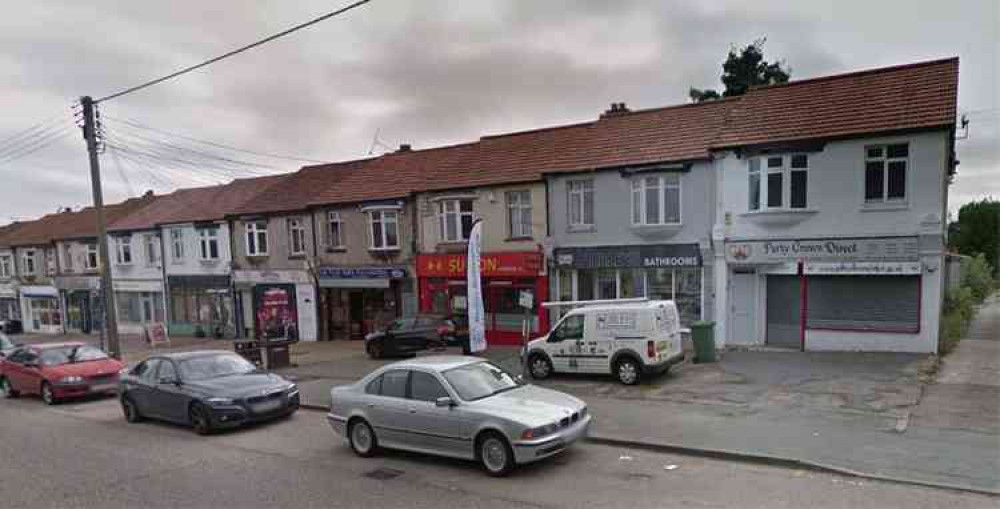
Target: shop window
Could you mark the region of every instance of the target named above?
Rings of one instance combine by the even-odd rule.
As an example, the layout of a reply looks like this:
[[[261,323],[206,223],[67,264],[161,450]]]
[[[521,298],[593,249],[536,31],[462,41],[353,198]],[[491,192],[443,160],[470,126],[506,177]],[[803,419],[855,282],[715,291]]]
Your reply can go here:
[[[452,242],[467,241],[471,232],[473,221],[473,205],[472,200],[444,200],[439,203],[439,217],[440,235],[443,242]]]
[[[11,258],[9,255],[0,256],[0,278],[7,279],[12,277],[12,267]]]
[[[672,300],[677,304],[683,324],[689,324],[701,319],[702,310],[701,305],[702,290],[701,283],[701,268],[630,268],[618,269],[562,270],[558,272],[560,301],[577,301],[647,297],[653,300]],[[567,309],[562,309],[556,313],[564,313]]]
[[[115,238],[116,246],[116,262],[120,265],[131,265],[132,261],[131,242],[131,237],[127,236],[121,236]]]
[[[298,218],[289,219],[287,223],[288,227],[289,237],[290,254],[294,256],[301,256],[306,254],[306,231],[302,219]]]
[[[906,185],[908,162],[908,144],[875,145],[866,147],[865,170],[865,203],[906,202]]]
[[[398,211],[394,210],[374,210],[368,212],[370,223],[370,233],[371,249],[376,250],[394,250],[399,249],[398,222]]]
[[[246,252],[247,256],[268,256],[268,229],[266,221],[254,221],[246,224]]]
[[[639,177],[632,181],[632,224],[645,226],[656,225],[676,225],[681,223],[681,190],[680,177],[677,173],[668,175]]]
[[[117,303],[119,315],[122,322],[139,324],[143,323],[164,322],[162,294],[150,292],[115,292],[115,298]]]
[[[174,263],[181,263],[184,258],[184,237],[182,228],[175,228],[170,230],[171,258]]]
[[[339,212],[329,212],[327,216],[327,246],[331,248],[341,248],[344,246],[343,233],[343,221]]]
[[[23,271],[26,276],[31,276],[35,275],[37,271],[36,260],[36,251],[32,249],[33,250],[25,250],[22,256],[22,263]]]
[[[218,233],[219,227],[205,227],[198,230],[199,235],[200,259],[207,261],[217,260],[220,258]]]
[[[86,255],[84,261],[84,268],[87,270],[94,270],[98,269],[99,265],[99,249],[97,244],[86,244]]]
[[[532,235],[532,216],[531,195],[530,191],[511,191],[506,193],[508,225],[509,234],[511,238],[530,238]]]
[[[572,227],[588,227],[594,225],[594,189],[592,180],[575,180],[567,182],[567,186],[569,214],[569,225]]]
[[[55,298],[33,298],[29,299],[33,324],[36,330],[43,326],[61,326],[62,320],[58,302]]]
[[[807,283],[808,300],[807,327],[819,329],[836,329],[861,331],[918,332],[920,325],[920,276],[866,276],[832,275],[828,276],[809,276]]]

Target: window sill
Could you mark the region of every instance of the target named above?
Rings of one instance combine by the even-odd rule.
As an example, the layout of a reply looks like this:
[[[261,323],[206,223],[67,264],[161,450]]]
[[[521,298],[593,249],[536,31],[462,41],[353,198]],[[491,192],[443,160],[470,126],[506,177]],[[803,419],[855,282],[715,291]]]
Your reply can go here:
[[[650,225],[631,225],[632,230],[637,236],[656,238],[666,238],[674,236],[681,231],[683,227],[683,223],[678,223],[676,224]]]
[[[904,202],[872,202],[870,203],[864,203],[861,208],[862,212],[892,211],[907,210],[910,208],[908,203]]]
[[[376,254],[387,254],[396,253],[400,251],[400,247],[396,247],[376,248],[369,248],[369,252]]]
[[[444,241],[438,242],[439,247],[440,246],[465,246],[468,244],[468,240],[461,240],[459,241]]]
[[[292,254],[288,256],[289,261],[290,260],[302,260],[306,259],[307,255],[303,253],[304,254]]]
[[[269,256],[266,254],[256,254],[254,255],[247,255],[246,257],[248,261],[253,262],[261,262],[267,260]]]
[[[786,208],[744,212],[740,216],[763,226],[788,226],[797,224],[815,215],[818,211],[814,209],[787,209]]]
[[[221,260],[219,259],[199,259],[199,262],[203,265],[215,265],[219,264]]]
[[[596,231],[596,225],[572,225],[567,228],[567,233],[587,233]]]
[[[327,247],[325,250],[326,253],[343,253],[347,252],[347,248],[343,246],[338,246],[334,247]]]
[[[530,237],[510,237],[503,240],[506,242],[532,242],[534,241],[533,237],[528,236]]]

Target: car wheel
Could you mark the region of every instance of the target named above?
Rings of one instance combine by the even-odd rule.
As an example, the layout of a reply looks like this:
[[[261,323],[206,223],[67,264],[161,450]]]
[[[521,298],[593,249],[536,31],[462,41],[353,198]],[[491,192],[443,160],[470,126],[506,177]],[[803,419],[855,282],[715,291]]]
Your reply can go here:
[[[19,392],[15,390],[9,380],[5,377],[0,377],[0,394],[5,398],[10,399],[19,397]]]
[[[381,359],[384,355],[384,346],[379,342],[373,342],[368,343],[366,350],[371,359]]]
[[[209,412],[203,405],[195,403],[197,404],[192,405],[189,412],[189,420],[195,432],[200,435],[207,435],[211,434],[213,430]]]
[[[132,423],[142,422],[143,418],[132,398],[127,395],[122,398],[121,403],[124,416],[127,422]]]
[[[371,457],[377,451],[377,439],[373,430],[369,424],[364,419],[357,419],[350,424],[348,432],[349,442],[351,448],[358,456],[365,457]]]
[[[615,373],[618,379],[622,384],[629,385],[635,385],[639,383],[641,375],[639,364],[634,359],[626,357],[617,362],[615,368]]]
[[[543,379],[547,378],[552,374],[553,368],[551,363],[548,358],[540,354],[534,354],[529,357],[529,370],[532,377],[536,379]]]
[[[508,442],[500,433],[488,432],[481,437],[477,444],[477,456],[485,471],[490,475],[496,477],[500,477],[508,475],[513,469],[515,464],[513,451]]]
[[[47,382],[43,382],[41,388],[41,395],[43,402],[47,405],[54,405],[58,403],[58,401],[53,392],[51,385]]]

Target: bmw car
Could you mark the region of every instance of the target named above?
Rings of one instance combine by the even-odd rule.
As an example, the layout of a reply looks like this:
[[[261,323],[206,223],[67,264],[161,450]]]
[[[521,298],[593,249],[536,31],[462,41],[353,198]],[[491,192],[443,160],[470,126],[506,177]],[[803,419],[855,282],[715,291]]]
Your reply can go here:
[[[119,393],[124,417],[129,422],[137,422],[146,418],[156,419],[190,426],[199,434],[209,434],[218,429],[227,428],[289,416],[298,410],[300,401],[299,390],[296,385],[277,375],[258,371],[254,365],[235,353],[226,351],[200,351],[156,355],[137,365],[121,378]]]
[[[524,383],[498,366],[480,358],[465,356],[427,356],[384,366],[352,385],[336,387],[331,390],[331,409],[328,415],[330,425],[360,457],[372,456],[380,447],[399,449],[478,461],[491,476],[504,476],[520,464],[530,463],[558,454],[587,434],[591,419],[585,403],[578,398],[556,391]]]

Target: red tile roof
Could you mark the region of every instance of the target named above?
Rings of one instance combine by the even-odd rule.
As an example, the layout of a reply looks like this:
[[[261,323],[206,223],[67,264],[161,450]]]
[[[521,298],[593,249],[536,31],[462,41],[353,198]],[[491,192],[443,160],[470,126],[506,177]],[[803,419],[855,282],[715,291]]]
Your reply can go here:
[[[735,104],[726,127],[713,147],[727,147],[776,142],[851,136],[912,129],[949,127],[955,124],[956,117],[959,58],[945,59],[789,82],[785,84],[752,89]]]
[[[97,237],[97,221],[96,210],[91,206],[78,211],[62,212],[47,215],[35,220],[18,223],[18,228],[8,234],[0,236],[0,244],[11,246],[45,245],[61,239],[80,239]],[[120,203],[108,205],[105,209],[106,222],[109,224],[125,216],[150,204],[156,198],[150,195],[138,198],[132,198]]]
[[[262,177],[232,180],[229,184],[198,188],[181,189],[160,197],[147,206],[114,222],[109,223],[109,231],[115,232],[152,229],[161,225],[225,219],[226,214],[252,200],[258,195],[279,184],[291,174],[282,174]]]

